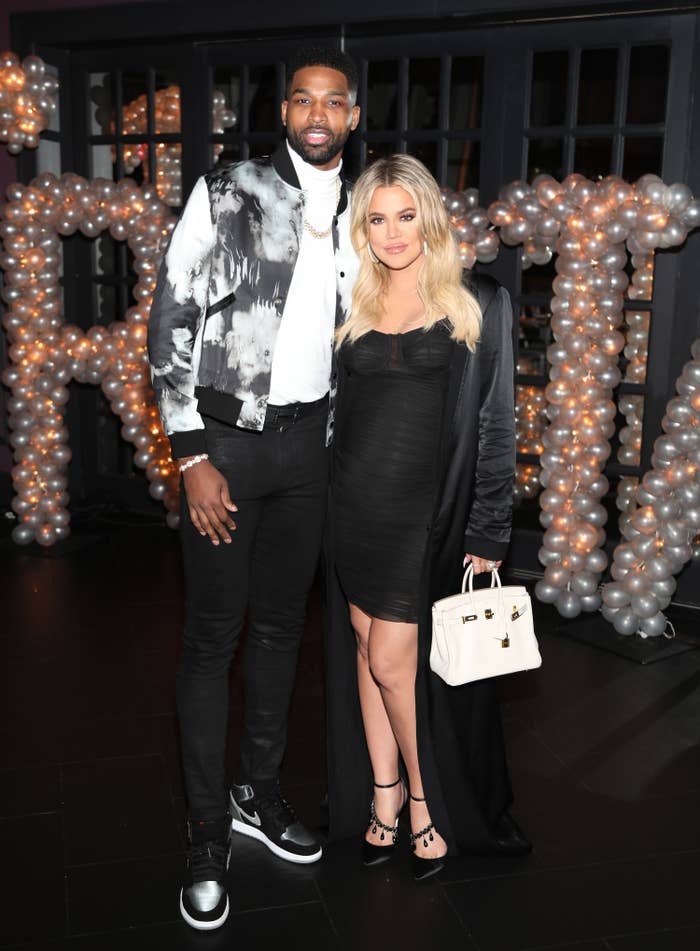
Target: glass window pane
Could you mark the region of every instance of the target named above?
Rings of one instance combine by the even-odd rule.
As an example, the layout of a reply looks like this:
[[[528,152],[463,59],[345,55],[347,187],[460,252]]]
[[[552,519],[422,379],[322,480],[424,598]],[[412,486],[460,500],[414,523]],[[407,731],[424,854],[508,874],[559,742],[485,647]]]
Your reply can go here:
[[[634,466],[640,465],[640,459],[644,405],[644,396],[637,394],[620,394],[618,400],[618,409],[623,418],[623,424],[618,431],[619,446],[617,454],[617,461],[625,465]]]
[[[531,93],[530,126],[542,126],[561,125],[565,119],[568,64],[568,53],[564,51],[548,51],[535,53],[533,59]]]
[[[239,119],[241,88],[241,78],[239,69],[224,70],[218,69],[214,72],[214,84],[212,102],[212,133],[221,134],[227,130],[239,127]]]
[[[605,138],[582,138],[576,139],[574,157],[574,171],[594,180],[612,173],[612,140]]]
[[[157,73],[155,80],[154,113],[154,129],[156,133],[180,133],[181,127],[180,88],[178,84],[163,74]]]
[[[435,177],[437,174],[437,142],[423,142],[409,141],[407,144],[407,152],[421,161]]]
[[[147,180],[148,172],[148,145],[145,143],[127,143],[114,149],[113,155],[117,148],[122,156],[123,168],[123,174],[133,179],[140,185]],[[114,177],[117,177],[116,165],[115,170]]]
[[[478,188],[480,175],[480,142],[472,140],[466,141],[449,141],[448,146],[447,181],[446,185],[459,192],[470,187]]]
[[[516,448],[517,452],[539,455],[543,451],[542,434],[548,423],[546,412],[547,403],[543,386],[517,385],[516,390],[515,410],[516,420]]]
[[[367,107],[366,112],[367,129],[386,130],[396,128],[397,118],[398,61],[378,61],[368,63]]]
[[[51,172],[57,176],[61,176],[61,156],[60,143],[55,141],[49,140],[41,136],[39,142],[36,152],[37,158],[37,174],[44,172]],[[110,171],[107,177],[111,177],[111,169]]]
[[[632,476],[621,476],[618,481],[615,496],[615,502],[617,510],[622,513],[633,512],[637,506],[634,496],[639,483],[639,478]]]
[[[55,109],[49,114],[49,122],[47,128],[48,131],[59,132],[61,128],[60,113],[60,100],[59,89],[60,77],[58,68],[46,61],[45,76],[45,80],[52,79],[55,85],[54,89],[48,89],[49,94],[52,96],[55,102]]]
[[[121,150],[124,174],[142,183],[147,176],[148,146],[145,140],[148,127],[148,103],[146,78],[143,73],[125,72],[122,76],[122,94],[123,98],[122,119],[122,132],[129,135],[140,134],[144,136],[144,142],[131,142],[124,145]]]
[[[630,282],[627,289],[627,297],[631,300],[651,301],[653,296],[654,268],[655,256],[653,252],[649,252],[642,254],[633,254],[628,261],[625,269],[628,275]]]
[[[249,157],[251,158],[271,155],[274,151],[278,143],[274,140],[268,140],[264,142],[250,143],[249,146]]]
[[[388,142],[384,141],[374,141],[368,138],[367,145],[367,151],[366,164],[370,164],[377,158],[393,154],[397,151],[396,144],[392,141]]]
[[[115,154],[115,150],[114,146],[108,145],[98,145],[91,148],[91,175],[93,178],[98,177],[113,179],[116,173],[114,164]]]
[[[646,379],[649,329],[651,316],[649,311],[626,311],[625,316],[625,322],[621,329],[625,335],[626,341],[621,362],[626,362],[624,370],[624,379],[629,382],[638,383],[644,383]]]
[[[669,65],[669,50],[667,46],[636,46],[631,49],[628,101],[627,106],[627,123],[650,123],[661,122],[665,120]]]
[[[91,248],[93,268],[93,275],[98,276],[111,276],[117,274],[117,262],[115,250],[115,241],[107,231],[105,231],[91,241]]]
[[[533,265],[522,271],[521,280],[521,287],[523,295],[536,294],[551,297],[552,293],[552,284],[556,274],[554,256],[546,265]]]
[[[214,153],[214,165],[222,166],[242,160],[242,145],[239,143],[214,143],[213,147]]]
[[[482,110],[483,75],[483,59],[479,57],[457,57],[452,60],[451,69],[450,98],[450,128],[454,130],[479,128],[481,124]]]
[[[542,173],[548,173],[561,182],[564,176],[563,161],[563,140],[558,138],[543,138],[529,140],[528,154],[527,177],[528,181],[532,181],[535,176]]]
[[[516,476],[514,490],[514,505],[517,507],[530,502],[532,509],[537,510],[531,502],[538,497],[542,487],[539,481],[540,466],[523,463],[516,463]]]
[[[137,132],[146,130],[147,102],[147,83],[145,73],[127,71],[122,74],[122,91],[123,113],[129,117],[129,121],[134,124],[134,129],[127,129],[125,120],[123,132]]]
[[[639,138],[627,137],[624,146],[624,157],[622,175],[628,182],[634,182],[643,175],[649,173],[661,175],[662,169],[663,139],[659,137],[645,137]]]
[[[106,135],[115,133],[114,124],[112,90],[112,78],[110,73],[91,73],[89,77],[88,103],[90,128],[91,133]]]
[[[274,64],[267,65],[253,65],[248,68],[249,83],[248,98],[248,114],[249,130],[254,131],[271,131],[276,129],[281,121],[277,100],[276,83],[276,68]]]
[[[411,60],[409,68],[408,129],[422,129],[437,128],[439,123],[438,112],[440,81],[440,60],[436,58]]]
[[[538,373],[543,375],[547,373],[546,349],[551,341],[550,319],[551,315],[549,307],[538,304],[523,303],[521,307],[518,328],[518,367],[520,373]]]
[[[580,61],[578,105],[578,124],[609,123],[614,122],[615,99],[618,53],[617,49],[582,50]]]
[[[155,143],[154,147],[156,184],[159,198],[170,207],[179,207],[182,203],[182,196],[181,192],[182,184],[181,162],[182,146],[178,143]]]
[[[122,316],[118,314],[116,288],[112,285],[96,284],[95,289],[97,317],[97,322],[105,327]]]

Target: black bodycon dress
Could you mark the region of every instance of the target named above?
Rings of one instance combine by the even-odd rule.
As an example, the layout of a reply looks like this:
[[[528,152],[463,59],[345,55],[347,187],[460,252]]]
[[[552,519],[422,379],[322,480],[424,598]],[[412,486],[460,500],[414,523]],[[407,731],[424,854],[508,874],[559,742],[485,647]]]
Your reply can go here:
[[[448,321],[439,321],[428,332],[420,328],[397,335],[371,331],[352,343],[343,343],[339,357],[343,362],[345,382],[341,396],[343,421],[335,445],[333,497],[335,560],[339,581],[348,600],[372,616],[390,621],[417,622],[419,579],[436,496],[440,431],[449,367],[454,345]]]

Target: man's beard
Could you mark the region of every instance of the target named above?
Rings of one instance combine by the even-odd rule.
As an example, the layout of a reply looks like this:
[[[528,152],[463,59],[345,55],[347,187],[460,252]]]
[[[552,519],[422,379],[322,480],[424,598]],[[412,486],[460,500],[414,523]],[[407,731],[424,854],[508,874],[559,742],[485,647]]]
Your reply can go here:
[[[316,128],[330,134],[330,140],[325,144],[317,146],[308,144],[291,127],[287,125],[287,138],[291,147],[307,162],[312,165],[325,165],[342,151],[349,136],[350,128],[341,133],[335,134],[327,127],[307,127],[303,132]]]

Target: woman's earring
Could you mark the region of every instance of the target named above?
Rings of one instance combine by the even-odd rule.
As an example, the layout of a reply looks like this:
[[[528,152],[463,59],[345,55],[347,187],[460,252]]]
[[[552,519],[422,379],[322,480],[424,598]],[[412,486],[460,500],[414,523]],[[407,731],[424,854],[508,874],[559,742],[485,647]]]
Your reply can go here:
[[[423,252],[426,257],[428,253],[428,246],[427,241],[425,238],[423,241]]]
[[[380,262],[372,248],[371,244],[368,241],[367,246],[368,254],[372,263],[379,264]]]

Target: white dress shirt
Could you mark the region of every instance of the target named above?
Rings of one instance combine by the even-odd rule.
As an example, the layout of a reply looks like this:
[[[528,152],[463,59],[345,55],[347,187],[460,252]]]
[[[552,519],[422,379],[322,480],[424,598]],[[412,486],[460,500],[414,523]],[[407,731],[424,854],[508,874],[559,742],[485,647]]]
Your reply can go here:
[[[316,238],[304,226],[301,236],[298,256],[276,341],[272,365],[269,402],[275,406],[297,402],[313,402],[328,393],[330,378],[336,307],[336,276],[331,224],[337,208],[339,176],[342,163],[330,170],[319,170],[302,159],[287,143],[289,152],[305,196],[304,219],[318,232],[330,231],[326,237]]]

